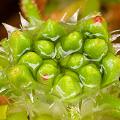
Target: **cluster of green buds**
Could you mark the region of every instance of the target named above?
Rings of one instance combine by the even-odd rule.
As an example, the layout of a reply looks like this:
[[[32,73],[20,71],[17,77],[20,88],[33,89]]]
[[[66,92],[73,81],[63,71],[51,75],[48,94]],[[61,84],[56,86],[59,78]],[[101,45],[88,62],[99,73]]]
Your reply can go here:
[[[92,92],[93,93],[107,87],[109,87],[116,83],[119,83],[120,71],[120,57],[115,56],[115,52],[111,49],[110,37],[107,30],[107,25],[105,19],[99,15],[92,14],[94,16],[89,16],[75,23],[71,23],[63,22],[57,23],[54,19],[49,19],[45,22],[41,21],[35,21],[39,24],[36,28],[34,24],[32,31],[30,25],[27,29],[23,28],[21,30],[17,30],[13,31],[10,35],[9,40],[5,40],[1,41],[1,44],[4,49],[9,51],[7,55],[3,56],[3,55],[0,56],[0,60],[3,62],[0,64],[3,68],[1,68],[1,72],[4,77],[5,78],[1,77],[1,81],[5,81],[8,85],[8,90],[9,87],[19,91],[27,91],[27,93],[32,92],[34,97],[37,89],[43,89],[47,95],[52,99],[50,100],[56,99],[69,104],[79,101],[85,96],[87,96]],[[51,116],[47,118],[43,118],[47,115],[43,115],[35,120],[41,120],[48,119],[52,120]],[[109,102],[110,106],[111,104],[114,108],[114,102]],[[16,96],[15,90],[8,94],[15,94]],[[28,114],[26,113],[19,113],[15,116],[22,116],[18,114]],[[6,120],[13,120],[11,116]],[[120,101],[116,98],[119,104],[120,106]],[[27,116],[23,118],[27,120]],[[103,104],[99,100],[98,104],[99,103]],[[110,98],[109,94],[107,98]],[[64,27],[67,26],[67,29]],[[107,99],[104,102],[106,103]],[[117,108],[115,104],[116,109]]]

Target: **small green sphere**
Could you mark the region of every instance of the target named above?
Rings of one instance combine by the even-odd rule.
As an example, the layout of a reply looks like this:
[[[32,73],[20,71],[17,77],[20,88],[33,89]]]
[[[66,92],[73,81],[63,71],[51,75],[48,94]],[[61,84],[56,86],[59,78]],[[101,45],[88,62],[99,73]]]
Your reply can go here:
[[[36,41],[34,45],[34,50],[39,56],[40,54],[40,58],[41,57],[44,59],[50,58],[54,58],[55,54],[55,48],[53,43],[49,41],[45,40],[39,40],[41,41]]]
[[[105,56],[108,51],[108,46],[106,42],[102,39],[97,38],[95,39],[88,39],[85,41],[84,48],[85,55],[86,53],[88,56],[89,57],[94,61],[100,61],[103,57],[104,56]]]

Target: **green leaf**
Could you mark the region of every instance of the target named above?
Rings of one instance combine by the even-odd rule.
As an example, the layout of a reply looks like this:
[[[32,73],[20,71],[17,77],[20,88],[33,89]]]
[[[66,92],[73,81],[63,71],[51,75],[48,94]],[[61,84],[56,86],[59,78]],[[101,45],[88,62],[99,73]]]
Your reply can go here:
[[[34,25],[35,23],[34,20],[32,18],[37,19],[37,20],[41,20],[41,18],[37,9],[34,3],[32,2],[32,0],[22,0],[22,3],[25,9],[25,12],[26,12],[27,16],[31,24],[33,24]],[[32,17],[32,18],[31,17]]]

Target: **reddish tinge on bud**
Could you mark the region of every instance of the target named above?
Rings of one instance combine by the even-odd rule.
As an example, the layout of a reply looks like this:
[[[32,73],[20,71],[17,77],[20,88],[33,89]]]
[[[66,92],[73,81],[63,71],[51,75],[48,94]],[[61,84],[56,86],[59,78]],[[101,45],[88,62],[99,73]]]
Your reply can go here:
[[[43,74],[45,75],[42,75],[42,79],[46,81],[47,79],[48,81],[49,77],[47,74]]]
[[[93,22],[96,22],[94,23],[99,22],[101,23],[103,21],[101,17],[99,16],[97,16],[93,18]]]

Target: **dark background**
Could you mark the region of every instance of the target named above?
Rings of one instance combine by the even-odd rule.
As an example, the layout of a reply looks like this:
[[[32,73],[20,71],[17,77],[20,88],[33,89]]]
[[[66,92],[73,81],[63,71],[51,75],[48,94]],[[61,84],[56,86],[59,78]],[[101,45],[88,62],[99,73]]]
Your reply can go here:
[[[6,23],[15,27],[19,27],[20,21],[19,13],[20,11],[20,6],[19,8],[20,4],[19,0],[0,0],[0,40],[3,38],[7,37],[7,33],[3,25],[2,24],[2,23]]]
[[[7,37],[7,33],[3,25],[2,24],[2,23],[6,23],[15,27],[19,27],[20,25],[20,14],[19,16],[20,8],[20,0],[0,0],[0,40],[6,37]],[[120,29],[120,2],[116,3],[118,2],[109,2],[105,3],[102,3],[100,7],[100,12],[101,10],[102,16],[106,19],[108,26],[108,31],[111,31]],[[37,4],[39,10],[45,9],[44,8],[49,0],[34,0]],[[50,15],[49,17],[51,17]]]

